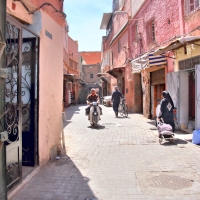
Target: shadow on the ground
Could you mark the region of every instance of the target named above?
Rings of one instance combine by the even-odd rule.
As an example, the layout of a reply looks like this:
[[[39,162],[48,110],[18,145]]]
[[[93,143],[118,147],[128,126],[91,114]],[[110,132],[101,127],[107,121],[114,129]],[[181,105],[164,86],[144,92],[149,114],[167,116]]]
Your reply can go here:
[[[20,200],[26,198],[31,200],[36,199],[61,200],[68,199],[79,200],[77,199],[85,200],[89,200],[98,199],[94,194],[88,184],[90,180],[90,178],[83,176],[81,172],[78,168],[75,163],[77,159],[74,161],[68,156],[66,155],[59,158],[61,159],[54,162],[50,162],[45,165],[41,167],[40,171],[28,182],[22,187],[14,197],[9,200]]]
[[[150,120],[152,121],[148,121],[147,123],[152,125],[156,127],[156,121],[154,120]]]
[[[72,116],[75,114],[79,114],[80,110],[82,109],[78,108],[85,105],[79,105],[73,106],[71,105],[70,107],[66,108],[65,109],[66,120],[71,120]]]
[[[177,138],[175,138],[174,142],[166,141],[168,140],[163,139],[161,145],[166,146],[180,145],[184,145],[188,143],[187,141]]]
[[[91,125],[86,127],[89,128],[98,130],[102,129],[105,129],[106,127],[102,125],[98,124],[96,129],[94,126]]]

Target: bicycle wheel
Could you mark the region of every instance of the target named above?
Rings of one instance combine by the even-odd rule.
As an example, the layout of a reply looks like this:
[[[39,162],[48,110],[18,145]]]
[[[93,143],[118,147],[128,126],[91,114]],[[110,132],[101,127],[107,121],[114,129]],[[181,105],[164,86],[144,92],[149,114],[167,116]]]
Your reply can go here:
[[[122,103],[120,111],[120,115],[123,116],[124,114],[124,105]]]
[[[128,106],[126,104],[124,107],[124,115],[127,119],[128,115]]]

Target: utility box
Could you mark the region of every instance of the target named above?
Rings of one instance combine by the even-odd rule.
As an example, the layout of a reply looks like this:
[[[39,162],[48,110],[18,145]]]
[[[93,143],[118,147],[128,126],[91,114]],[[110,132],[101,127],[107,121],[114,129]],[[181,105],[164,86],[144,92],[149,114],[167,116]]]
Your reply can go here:
[[[0,134],[0,140],[1,142],[9,140],[8,139],[8,132],[6,131],[2,132]]]

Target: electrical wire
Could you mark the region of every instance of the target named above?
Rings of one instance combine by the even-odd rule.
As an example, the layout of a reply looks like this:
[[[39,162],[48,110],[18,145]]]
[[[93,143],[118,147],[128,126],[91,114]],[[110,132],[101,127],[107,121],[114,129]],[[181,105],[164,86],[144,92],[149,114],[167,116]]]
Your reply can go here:
[[[56,9],[51,3],[46,2],[44,3],[39,7],[33,11],[29,10],[29,9],[25,3],[21,0],[13,0],[19,2],[20,2],[28,12],[29,14],[33,14],[44,6],[48,6],[52,7],[55,11],[56,12],[60,13],[65,19],[67,16],[62,10],[60,10]],[[61,9],[62,9],[63,5],[63,1],[62,3],[62,5]]]

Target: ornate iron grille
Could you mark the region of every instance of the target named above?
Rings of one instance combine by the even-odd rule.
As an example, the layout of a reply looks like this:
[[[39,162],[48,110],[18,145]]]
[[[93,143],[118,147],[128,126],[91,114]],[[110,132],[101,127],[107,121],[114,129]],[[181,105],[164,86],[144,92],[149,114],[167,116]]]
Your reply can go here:
[[[8,72],[8,76],[5,83],[5,105],[7,113],[6,112],[5,119],[5,127],[8,132],[9,136],[9,138],[7,141],[8,146],[9,144],[19,140],[19,65],[20,43],[20,29],[16,28],[16,27],[8,22],[6,24],[6,67]]]

